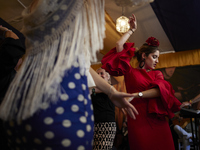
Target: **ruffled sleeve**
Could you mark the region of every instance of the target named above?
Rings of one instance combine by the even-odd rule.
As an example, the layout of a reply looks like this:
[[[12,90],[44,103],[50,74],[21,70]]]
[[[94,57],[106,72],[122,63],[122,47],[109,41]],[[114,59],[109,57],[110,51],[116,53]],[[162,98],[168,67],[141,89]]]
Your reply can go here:
[[[131,59],[134,55],[135,48],[133,48],[134,44],[135,43],[126,43],[125,42],[123,51],[122,51],[118,53],[117,54],[116,47],[112,49],[103,57],[101,63],[102,61],[102,68],[109,72],[110,75],[115,76],[121,76],[123,75],[130,70],[131,67],[130,62]]]
[[[169,118],[173,118],[174,114],[174,112],[179,111],[180,109],[181,102],[174,96],[174,91],[172,86],[168,81],[164,80],[164,78],[161,72],[160,71],[156,71],[156,80],[150,83],[149,89],[156,87],[158,87],[159,88],[161,97],[154,99],[149,100],[148,109],[149,113],[155,113],[159,116],[168,116]]]

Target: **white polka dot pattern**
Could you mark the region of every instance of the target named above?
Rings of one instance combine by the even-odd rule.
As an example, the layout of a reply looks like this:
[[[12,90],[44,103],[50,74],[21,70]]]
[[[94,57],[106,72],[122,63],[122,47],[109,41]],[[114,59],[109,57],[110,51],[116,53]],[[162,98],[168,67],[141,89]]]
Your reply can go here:
[[[62,98],[60,99],[64,101],[68,100],[69,96],[66,94],[62,94],[60,98]]]
[[[78,130],[77,132],[77,136],[80,138],[84,137],[85,134],[83,130]]]
[[[92,126],[88,125],[86,127],[87,132],[90,132],[92,128],[90,127]]]
[[[88,117],[88,113],[89,112],[85,111],[85,116]]]
[[[49,125],[53,123],[53,118],[49,117],[47,117],[44,119],[44,123],[47,125]]]
[[[64,108],[63,107],[59,107],[56,109],[56,113],[59,114],[59,115],[64,113]]]
[[[34,141],[34,143],[38,144],[42,144],[41,140],[37,138],[35,138]]]
[[[86,90],[86,85],[84,84],[82,84],[82,90]]]
[[[72,105],[71,110],[74,112],[78,112],[79,108],[77,105]]]
[[[49,104],[45,102],[43,104],[42,102],[41,109],[43,109],[44,110],[48,108],[49,106]]]
[[[69,82],[68,86],[70,89],[74,89],[75,87],[75,86],[74,82]]]
[[[48,139],[50,139],[54,138],[54,133],[50,131],[47,131],[44,136]]]
[[[88,94],[88,99],[91,100],[91,96],[92,95]]]
[[[84,97],[81,93],[78,97],[79,102],[80,101],[83,101],[84,99]]]
[[[53,18],[54,21],[57,21],[61,18],[57,15],[54,15]]]
[[[79,150],[85,150],[85,147],[84,146],[80,146],[76,149]]]
[[[84,105],[87,105],[88,104],[88,100],[86,99],[84,99]]]
[[[92,111],[93,109],[93,105],[91,103],[90,107]]]
[[[62,125],[67,128],[70,127],[72,126],[70,125],[72,125],[70,120],[63,120]]]
[[[92,140],[93,136],[93,132],[92,127],[93,126],[92,115],[91,105],[92,101],[88,99],[89,91],[87,85],[87,81],[85,76],[81,76],[79,72],[80,68],[73,68],[77,71],[70,76],[66,76],[66,71],[63,75],[62,79],[57,78],[56,83],[62,80],[61,85],[62,90],[61,91],[59,99],[56,103],[50,99],[50,103],[45,101],[41,105],[41,109],[35,114],[27,120],[22,120],[21,124],[17,124],[16,121],[12,122],[8,122],[6,131],[8,136],[13,136],[14,126],[19,126],[22,132],[10,141],[20,145],[33,145],[35,149],[51,150],[58,149],[70,149],[77,150],[91,149],[92,147],[90,144]],[[52,87],[50,90],[54,90]]]
[[[94,121],[94,115],[91,115],[91,120]]]
[[[60,143],[65,147],[69,147],[71,145],[71,141],[69,139],[65,139]]]
[[[77,73],[73,76],[75,76],[75,80],[76,78],[77,80],[81,78],[80,74],[78,73]]]
[[[82,123],[86,123],[87,122],[86,117],[82,116],[81,118],[80,116],[80,122]]]

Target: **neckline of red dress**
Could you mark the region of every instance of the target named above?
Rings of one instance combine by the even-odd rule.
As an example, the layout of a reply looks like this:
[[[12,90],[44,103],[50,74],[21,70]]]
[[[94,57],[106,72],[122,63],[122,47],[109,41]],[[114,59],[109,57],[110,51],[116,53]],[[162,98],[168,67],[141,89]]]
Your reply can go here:
[[[146,69],[139,68],[135,68],[139,70],[144,70],[146,72],[150,72],[152,70],[150,69],[146,70]]]

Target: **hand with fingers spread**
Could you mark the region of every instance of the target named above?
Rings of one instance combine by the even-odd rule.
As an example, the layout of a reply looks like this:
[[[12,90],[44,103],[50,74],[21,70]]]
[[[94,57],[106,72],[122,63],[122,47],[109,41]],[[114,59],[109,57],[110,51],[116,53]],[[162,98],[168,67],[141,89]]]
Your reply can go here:
[[[137,24],[136,17],[133,13],[131,17],[129,17],[130,30],[133,30],[131,31],[135,32],[137,28]]]
[[[126,97],[133,98],[133,94],[131,94],[120,92],[116,90],[113,87],[109,96],[109,97],[115,105],[116,106],[120,108],[125,108],[122,110],[124,110],[128,113],[131,118],[136,119],[136,115],[138,115],[139,114],[135,107],[128,101],[127,101]]]

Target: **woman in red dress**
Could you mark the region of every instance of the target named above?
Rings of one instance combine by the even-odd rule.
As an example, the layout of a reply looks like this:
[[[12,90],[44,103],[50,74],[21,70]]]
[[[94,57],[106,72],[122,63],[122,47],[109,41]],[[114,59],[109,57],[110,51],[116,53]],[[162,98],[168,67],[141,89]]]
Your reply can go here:
[[[129,19],[130,26],[130,30],[125,33],[116,44],[116,47],[112,49],[104,56],[102,60],[103,68],[108,71],[111,75],[115,76],[119,76],[124,75],[127,93],[134,93],[134,98],[131,102],[135,107],[138,110],[139,114],[136,119],[137,120],[131,119],[128,115],[128,121],[127,119],[128,127],[129,144],[131,150],[174,150],[174,146],[172,137],[171,133],[166,117],[172,118],[174,116],[174,112],[179,111],[181,103],[176,99],[174,95],[174,91],[170,83],[164,80],[163,74],[160,71],[154,70],[158,62],[159,54],[158,45],[159,47],[159,42],[155,37],[151,37],[143,44],[139,50],[135,50],[134,43],[125,43],[133,32],[137,29],[136,19],[134,15]],[[139,64],[137,68],[133,68],[130,64],[130,61],[133,56],[137,57]]]

